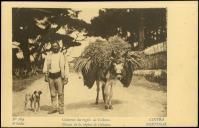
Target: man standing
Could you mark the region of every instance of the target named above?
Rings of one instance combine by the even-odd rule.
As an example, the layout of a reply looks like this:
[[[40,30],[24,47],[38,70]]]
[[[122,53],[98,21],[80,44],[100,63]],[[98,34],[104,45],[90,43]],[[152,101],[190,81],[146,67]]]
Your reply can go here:
[[[56,113],[58,111],[60,115],[61,114],[64,114],[64,84],[67,84],[68,80],[68,77],[69,69],[67,60],[63,54],[63,53],[60,52],[60,47],[58,41],[55,41],[51,43],[51,47],[52,51],[47,55],[44,64],[43,71],[45,74],[45,81],[49,83],[49,87],[51,96],[51,101],[53,109],[48,112],[48,114]],[[58,97],[58,110],[57,108],[57,95]]]

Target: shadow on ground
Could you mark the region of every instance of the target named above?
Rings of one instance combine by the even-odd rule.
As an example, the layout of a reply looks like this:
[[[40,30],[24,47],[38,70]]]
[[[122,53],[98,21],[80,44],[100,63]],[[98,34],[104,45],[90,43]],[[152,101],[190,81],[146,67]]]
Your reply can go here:
[[[44,111],[48,111],[52,110],[52,106],[46,105],[44,105],[40,107],[40,110]]]
[[[95,108],[96,108],[100,110],[104,110],[104,102],[102,102],[102,101],[97,104],[96,105],[93,101],[93,103],[90,101],[86,102],[86,101],[82,102],[79,102],[67,104],[65,107],[67,110],[81,109],[86,108],[92,108],[90,109]],[[125,101],[116,100],[112,100],[112,104],[113,106],[119,104],[121,104]]]

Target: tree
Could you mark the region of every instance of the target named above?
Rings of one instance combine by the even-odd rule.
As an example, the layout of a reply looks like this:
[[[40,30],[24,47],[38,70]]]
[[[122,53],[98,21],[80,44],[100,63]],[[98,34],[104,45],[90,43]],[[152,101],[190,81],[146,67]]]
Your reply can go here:
[[[70,9],[44,8],[13,8],[12,11],[12,41],[15,41],[20,42],[20,47],[24,54],[23,65],[24,66],[25,66],[27,70],[30,66],[30,56],[34,53],[36,53],[34,57],[36,62],[43,51],[44,53],[44,44],[45,44],[52,41],[57,39],[62,40],[64,49],[72,46],[76,46],[80,45],[80,42],[79,42],[69,35],[70,34],[75,31],[81,32],[82,31],[86,31],[87,29],[88,24],[82,20],[77,19],[80,11]],[[56,32],[62,28],[62,29],[66,29],[66,25],[67,27],[67,33],[63,34],[60,34]],[[31,39],[33,43],[29,43]]]
[[[115,35],[119,35],[120,36],[127,41],[132,44],[135,42],[139,42],[139,49],[141,50],[154,44],[164,41],[166,41],[166,9],[155,8],[151,9],[132,9],[126,8],[128,9],[103,9],[99,11],[99,16],[95,17],[91,20],[91,26],[90,26],[88,35],[100,36],[107,39],[111,36]]]

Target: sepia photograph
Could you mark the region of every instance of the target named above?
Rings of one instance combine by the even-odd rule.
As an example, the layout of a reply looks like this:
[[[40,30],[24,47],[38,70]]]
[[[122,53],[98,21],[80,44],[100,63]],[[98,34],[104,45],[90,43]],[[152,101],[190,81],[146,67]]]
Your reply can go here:
[[[1,73],[1,106],[2,126],[7,127],[130,127],[141,127],[198,126],[198,96],[198,76],[197,72],[198,66],[198,41],[197,37],[198,31],[197,7],[196,2],[120,2],[99,2],[2,2],[1,39],[2,60]]]
[[[149,116],[165,117],[167,112],[167,14],[166,8],[117,8],[113,9],[109,8],[83,9],[79,8],[12,8],[12,47],[13,109],[13,116],[54,116],[57,114],[63,114],[67,116]]]

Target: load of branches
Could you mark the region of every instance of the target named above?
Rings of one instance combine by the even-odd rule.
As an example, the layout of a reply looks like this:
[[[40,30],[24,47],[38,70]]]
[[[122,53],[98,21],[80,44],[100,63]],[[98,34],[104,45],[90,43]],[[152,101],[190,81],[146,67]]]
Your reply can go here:
[[[136,67],[140,67],[141,58],[140,57],[136,52],[130,51],[130,44],[126,42],[121,38],[117,36],[112,36],[114,37],[111,37],[107,40],[98,40],[98,39],[94,42],[92,42],[86,47],[82,53],[75,61],[74,68],[76,72],[81,72],[83,76],[84,80],[84,84],[90,88],[93,86],[94,82],[96,79],[97,73],[103,72],[103,70],[108,69],[110,65],[111,61],[113,61],[113,59],[111,59],[112,53],[114,50],[116,57],[118,57],[126,53],[127,53],[125,57],[126,58],[126,62],[125,62],[128,66],[125,67],[126,69],[129,73],[130,74],[128,80],[123,83],[126,83],[126,86],[129,86],[131,78],[132,78],[133,70]]]

